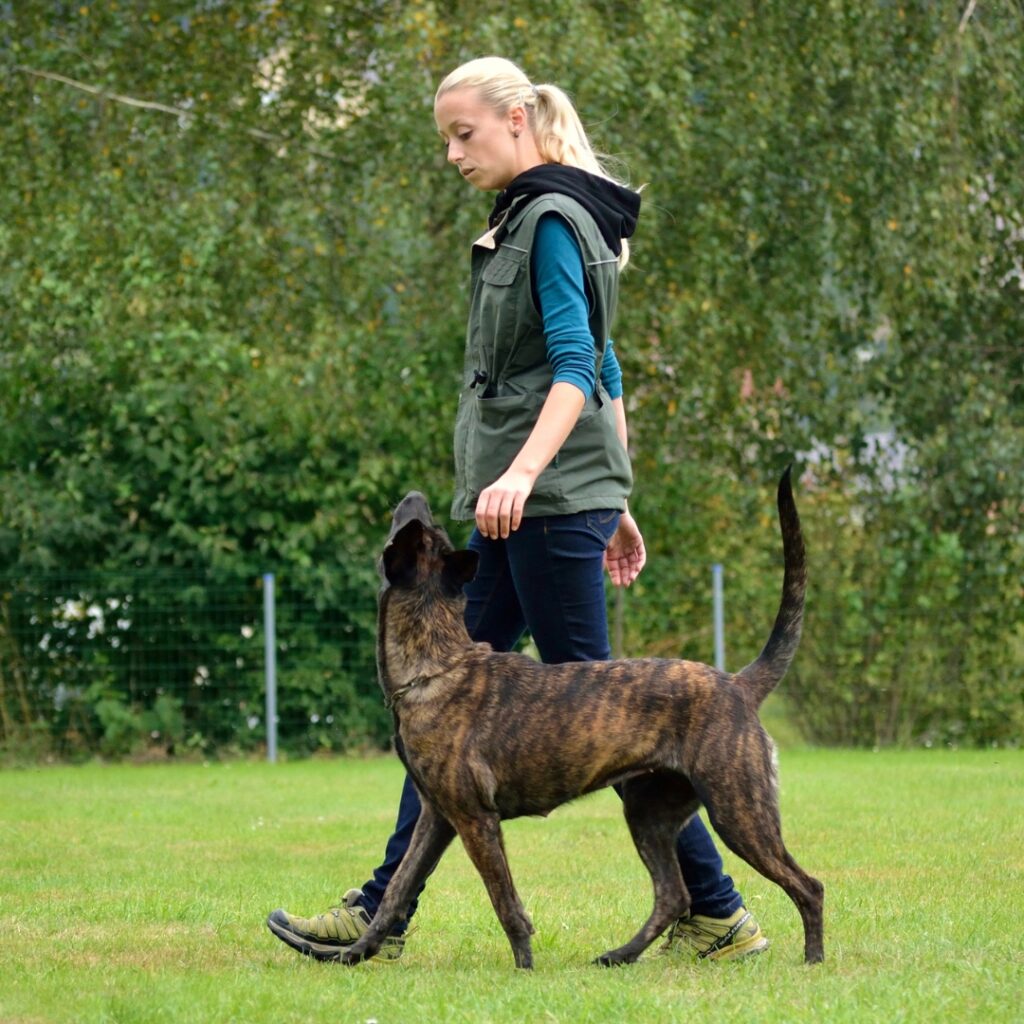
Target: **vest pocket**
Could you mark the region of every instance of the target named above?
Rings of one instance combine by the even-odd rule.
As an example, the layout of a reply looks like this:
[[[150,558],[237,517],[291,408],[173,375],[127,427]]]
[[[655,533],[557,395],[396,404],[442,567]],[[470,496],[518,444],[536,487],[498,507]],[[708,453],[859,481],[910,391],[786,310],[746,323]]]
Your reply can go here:
[[[465,465],[468,488],[475,495],[494,482],[507,470],[529,436],[537,421],[546,396],[528,393],[489,398],[463,399],[472,402],[475,414],[467,445]],[[539,477],[534,488],[534,494],[540,492],[552,497],[560,496],[557,466],[552,462]]]
[[[481,273],[482,280],[488,284],[503,287],[513,284],[523,262],[521,257],[504,255],[500,250],[492,258]]]
[[[558,454],[562,479],[561,484],[566,494],[572,496],[588,492],[605,497],[628,494],[632,485],[632,472],[629,457],[618,436],[613,409],[610,403],[588,400],[587,406]]]

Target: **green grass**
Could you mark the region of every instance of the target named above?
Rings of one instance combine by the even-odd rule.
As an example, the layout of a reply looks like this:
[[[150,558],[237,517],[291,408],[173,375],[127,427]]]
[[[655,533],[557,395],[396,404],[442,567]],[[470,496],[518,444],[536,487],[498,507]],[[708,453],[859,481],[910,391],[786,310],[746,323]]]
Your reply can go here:
[[[518,972],[480,882],[460,847],[453,846],[431,881],[403,961],[348,969],[306,961],[272,938],[262,920],[277,905],[306,914],[325,909],[375,864],[391,825],[402,777],[395,759],[312,761],[298,763],[65,767],[0,771],[0,1022],[98,1021],[141,1022],[235,1021],[391,1022],[834,1021],[1022,1021],[1024,1011],[1024,751],[871,753],[789,750],[782,756],[782,802],[786,840],[799,861],[826,884],[826,964],[810,969],[801,963],[802,937],[797,911],[782,893],[729,855],[726,864],[773,943],[769,953],[750,962],[696,965],[658,956],[610,972],[590,965],[591,957],[630,936],[648,912],[649,883],[631,846],[613,794],[600,793],[543,819],[508,822],[505,833],[516,884],[537,928],[534,972]]]

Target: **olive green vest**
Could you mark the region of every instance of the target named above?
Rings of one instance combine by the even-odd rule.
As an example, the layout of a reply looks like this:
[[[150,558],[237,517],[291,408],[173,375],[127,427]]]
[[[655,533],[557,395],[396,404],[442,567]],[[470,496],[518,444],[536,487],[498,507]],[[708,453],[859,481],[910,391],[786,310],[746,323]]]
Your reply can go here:
[[[507,469],[531,433],[552,385],[553,371],[548,359],[542,321],[531,288],[530,255],[539,218],[550,211],[559,212],[573,230],[583,256],[591,333],[595,341],[598,383],[594,394],[588,396],[577,423],[559,452],[539,477],[523,511],[526,516],[558,515],[601,508],[623,510],[633,482],[629,459],[616,433],[614,412],[610,398],[600,382],[601,365],[616,306],[618,287],[618,260],[603,239],[591,216],[571,197],[554,193],[530,200],[515,200],[503,223],[474,243],[472,255],[471,304],[467,331],[464,378],[455,427],[455,493],[451,514],[455,520],[473,519],[478,495]]]

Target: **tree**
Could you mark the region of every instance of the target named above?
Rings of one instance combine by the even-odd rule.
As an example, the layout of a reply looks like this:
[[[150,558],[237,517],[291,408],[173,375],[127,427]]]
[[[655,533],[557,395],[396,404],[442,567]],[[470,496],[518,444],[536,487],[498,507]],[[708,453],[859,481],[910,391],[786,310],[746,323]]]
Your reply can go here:
[[[497,51],[570,90],[598,145],[644,193],[644,206],[615,334],[626,377],[638,487],[633,503],[650,545],[651,564],[625,601],[626,651],[709,658],[708,564],[726,563],[731,656],[754,656],[777,600],[778,542],[769,500],[782,465],[795,458],[803,473],[798,498],[812,544],[807,642],[786,690],[803,725],[815,739],[860,743],[919,741],[1016,742],[1022,733],[1021,362],[1022,262],[1022,17],[1016,5],[832,2],[806,9],[731,1],[708,11],[661,0],[523,3],[508,11],[477,2],[247,3],[55,4],[33,0],[0,10],[6,65],[0,124],[0,318],[0,548],[9,612],[40,572],[177,569],[249,594],[231,635],[255,619],[253,582],[267,569],[307,585],[314,608],[344,610],[364,652],[333,660],[325,617],[309,634],[310,662],[294,666],[294,713],[308,719],[336,699],[348,723],[308,741],[338,746],[387,736],[371,665],[374,561],[391,505],[413,486],[444,510],[451,488],[449,433],[461,366],[468,247],[491,203],[448,172],[431,121],[431,93],[444,73],[466,58]],[[132,693],[112,676],[83,712],[100,735],[94,708],[113,691],[139,717],[170,694],[185,708],[183,733],[201,719],[188,657],[176,682]],[[26,682],[12,625],[0,639],[0,704],[16,709],[19,678],[32,719],[53,705],[54,670]],[[255,676],[207,733],[219,743],[250,716],[259,688]],[[230,667],[239,654],[220,626],[205,633]]]

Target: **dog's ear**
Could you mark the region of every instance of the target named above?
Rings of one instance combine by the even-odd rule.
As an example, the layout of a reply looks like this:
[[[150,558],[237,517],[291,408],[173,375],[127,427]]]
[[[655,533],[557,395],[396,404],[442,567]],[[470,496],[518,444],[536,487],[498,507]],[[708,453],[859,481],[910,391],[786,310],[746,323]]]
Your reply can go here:
[[[442,573],[442,579],[446,587],[451,593],[456,594],[462,591],[463,586],[474,578],[479,564],[479,555],[476,551],[468,550],[457,550],[444,555],[444,565]]]
[[[384,550],[382,557],[384,574],[389,583],[393,585],[409,582],[413,578],[416,569],[418,553],[422,545],[424,526],[419,520],[413,519],[401,527],[390,540]]]

